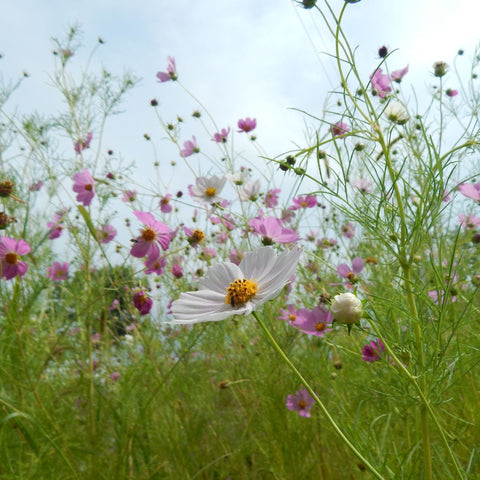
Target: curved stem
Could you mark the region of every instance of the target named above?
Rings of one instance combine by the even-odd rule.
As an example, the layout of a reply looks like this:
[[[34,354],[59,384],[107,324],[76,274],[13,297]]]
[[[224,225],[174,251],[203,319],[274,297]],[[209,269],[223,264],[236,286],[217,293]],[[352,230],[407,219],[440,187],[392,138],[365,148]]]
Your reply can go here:
[[[313,398],[320,408],[333,428],[342,440],[359,459],[371,472],[377,479],[384,480],[384,478],[370,463],[347,437],[335,421],[322,401],[312,388],[308,382],[302,375],[285,353],[276,341],[264,323],[255,311],[252,314],[263,330],[266,336],[273,347],[287,365],[298,378],[302,384]]]

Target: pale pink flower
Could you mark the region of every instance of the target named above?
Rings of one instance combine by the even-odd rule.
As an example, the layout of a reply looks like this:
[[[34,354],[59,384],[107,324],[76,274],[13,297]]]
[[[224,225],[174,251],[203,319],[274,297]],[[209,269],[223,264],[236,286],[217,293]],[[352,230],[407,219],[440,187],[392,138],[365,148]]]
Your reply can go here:
[[[375,72],[371,77],[371,83],[375,93],[381,98],[385,98],[393,90],[390,86],[390,81],[388,75],[383,74],[382,69],[380,68],[375,71]]]
[[[339,265],[337,268],[338,275],[349,280],[350,282],[354,283],[357,279],[357,275],[363,270],[365,262],[361,257],[355,257],[352,262],[352,267],[344,263]]]
[[[177,75],[175,58],[168,55],[167,60],[168,62],[166,72],[157,72],[156,76],[161,83],[166,82],[171,80],[174,81],[178,79]]]
[[[268,191],[265,195],[264,202],[267,208],[273,208],[277,206],[278,204],[278,193],[280,193],[281,189],[277,188],[276,189],[272,189]]]
[[[122,201],[126,203],[130,202],[134,202],[136,199],[138,192],[137,190],[125,190],[122,196]]]
[[[371,182],[367,179],[363,178],[361,179],[357,179],[352,181],[352,185],[363,193],[370,193],[371,191]]]
[[[350,239],[354,237],[355,233],[355,225],[351,222],[347,222],[349,223],[343,226],[342,227],[342,232],[344,236],[345,237]]]
[[[166,258],[161,256],[156,258],[150,257],[147,256],[144,263],[145,267],[146,267],[144,272],[147,274],[151,274],[153,273],[157,275],[161,275],[166,264]]]
[[[458,190],[465,196],[474,200],[480,202],[480,183],[471,184],[465,183],[458,185]]]
[[[226,143],[228,134],[230,133],[230,127],[227,128],[229,129],[222,129],[221,131],[214,134],[212,139],[211,140],[216,142],[217,143]]]
[[[137,239],[130,252],[132,256],[139,258],[147,256],[154,259],[160,257],[160,250],[158,246],[159,244],[163,250],[167,250],[170,243],[172,230],[165,224],[156,220],[153,215],[147,212],[135,211],[134,215],[144,224],[144,228],[140,230],[140,235]]]
[[[93,136],[92,132],[88,132],[87,137],[84,139],[80,139],[74,143],[74,149],[77,154],[79,154],[84,150],[88,148],[89,148]]]
[[[43,187],[44,183],[44,182],[40,180],[40,181],[35,182],[33,183],[29,186],[29,190],[33,192],[36,191],[38,191]]]
[[[331,125],[330,130],[333,135],[333,136],[338,137],[342,136],[349,132],[350,130],[349,126],[345,123],[340,121],[333,124]]]
[[[286,305],[287,309],[282,309],[281,307],[280,311],[281,315],[276,318],[282,320],[289,322],[288,323],[293,326],[296,321],[298,313],[297,309],[292,304],[288,304],[289,305]]]
[[[464,228],[468,230],[474,229],[479,226],[480,226],[480,217],[477,217],[473,214],[468,215],[468,216],[464,214],[460,214],[459,219],[460,225]]]
[[[294,205],[290,207],[291,210],[295,210],[299,209],[310,208],[317,206],[317,203],[316,196],[311,194],[309,194],[305,196],[299,196],[293,199],[293,203]]]
[[[409,69],[409,67],[408,65],[402,69],[397,70],[392,72],[391,75],[391,80],[396,82],[399,83],[400,83],[404,76],[408,73]]]
[[[159,202],[160,210],[164,213],[170,213],[173,209],[173,208],[170,202],[170,198],[172,198],[172,195],[167,193],[164,197],[161,198]]]
[[[0,247],[1,273],[1,277],[9,280],[13,278],[17,275],[21,278],[25,274],[28,269],[28,265],[19,258],[24,255],[28,254],[31,250],[30,246],[24,239],[17,239],[1,236],[0,237]]]
[[[298,310],[296,316],[296,320],[291,324],[296,328],[305,333],[316,336],[323,337],[325,333],[332,330],[331,328],[326,328],[333,323],[333,315],[328,311],[319,306],[316,306],[311,310],[304,308]]]
[[[256,118],[252,119],[248,117],[247,118],[238,120],[238,121],[237,125],[239,129],[238,132],[249,132],[255,129],[256,127]]]
[[[253,228],[254,232],[262,235],[263,239],[262,243],[265,245],[270,245],[274,242],[283,244],[295,242],[299,240],[298,234],[293,230],[283,227],[280,219],[270,216],[263,218],[257,218],[251,219],[248,223],[251,228]]]
[[[192,136],[192,140],[188,140],[184,142],[183,147],[181,151],[181,156],[183,157],[187,157],[199,152],[200,150],[197,145],[195,136]]]
[[[62,281],[67,279],[68,275],[69,264],[66,262],[61,263],[59,262],[54,262],[52,266],[47,267],[47,277],[54,281]]]
[[[74,183],[73,187],[73,191],[77,193],[77,201],[83,203],[84,206],[89,206],[91,202],[95,195],[95,182],[91,174],[85,168],[83,170],[74,174],[73,179]]]
[[[99,242],[105,244],[107,244],[113,240],[117,234],[116,230],[112,225],[106,224],[97,229],[97,237]]]
[[[310,394],[303,386],[302,389],[297,391],[295,394],[288,394],[286,401],[286,406],[288,410],[293,411],[297,411],[301,417],[309,418],[311,416],[310,412],[311,408],[315,402],[314,398]]]

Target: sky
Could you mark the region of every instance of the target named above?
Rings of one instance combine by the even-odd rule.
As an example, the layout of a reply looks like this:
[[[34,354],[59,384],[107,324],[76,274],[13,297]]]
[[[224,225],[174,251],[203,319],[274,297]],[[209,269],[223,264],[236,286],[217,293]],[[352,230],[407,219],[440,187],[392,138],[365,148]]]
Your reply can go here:
[[[197,132],[201,150],[211,148],[210,139],[200,135],[190,116],[198,106],[175,83],[161,84],[156,81],[155,72],[165,69],[167,55],[175,56],[181,82],[201,101],[220,127],[235,126],[238,118],[255,117],[258,123],[257,131],[258,143],[273,157],[305,142],[305,128],[313,122],[297,110],[304,110],[321,117],[328,92],[338,86],[338,77],[326,52],[332,52],[333,45],[329,33],[315,10],[304,10],[291,0],[140,0],[136,2],[120,0],[3,0],[0,22],[0,74],[4,80],[19,78],[25,70],[30,75],[10,101],[22,111],[56,112],[61,108],[58,97],[49,85],[53,62],[51,37],[62,37],[72,24],[80,25],[84,46],[73,61],[82,62],[101,36],[105,43],[96,55],[94,65],[103,65],[116,74],[127,69],[143,79],[124,104],[125,114],[114,119],[107,130],[107,144],[141,167],[152,161],[152,151],[142,136],[147,132],[159,145],[159,158],[179,160],[178,154],[162,143],[162,133],[149,104],[152,98],[158,98],[160,115],[167,121],[174,120],[177,114],[189,119],[182,131],[185,141]],[[428,87],[433,63],[438,60],[450,61],[460,47],[470,56],[479,39],[477,22],[480,15],[480,2],[473,0],[364,0],[348,6],[343,30],[357,50],[358,65],[366,80],[378,63],[377,49],[383,45],[397,50],[388,62],[393,70],[409,65],[408,81],[421,90]],[[339,11],[343,0],[331,0],[332,9]],[[255,156],[255,151],[247,150],[250,156]]]

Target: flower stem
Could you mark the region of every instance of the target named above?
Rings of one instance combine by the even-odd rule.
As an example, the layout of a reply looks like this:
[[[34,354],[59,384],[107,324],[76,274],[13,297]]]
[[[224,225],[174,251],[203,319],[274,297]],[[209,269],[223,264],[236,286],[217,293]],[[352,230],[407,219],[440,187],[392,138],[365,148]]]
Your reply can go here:
[[[298,378],[303,385],[316,402],[331,425],[343,441],[372,474],[378,479],[384,480],[384,478],[362,454],[347,437],[335,421],[322,401],[312,388],[309,383],[302,375],[285,353],[274,338],[262,320],[255,311],[251,313],[255,318],[263,330],[267,338],[282,359]]]

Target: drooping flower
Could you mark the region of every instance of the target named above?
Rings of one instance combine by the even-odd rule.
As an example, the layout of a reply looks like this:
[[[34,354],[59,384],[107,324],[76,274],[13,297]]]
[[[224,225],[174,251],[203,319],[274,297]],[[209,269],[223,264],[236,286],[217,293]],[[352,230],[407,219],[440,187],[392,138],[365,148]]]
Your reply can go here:
[[[299,195],[298,197],[294,198],[293,199],[293,206],[290,207],[291,210],[310,208],[317,206],[317,203],[316,196],[312,194],[309,194],[305,196]]]
[[[170,243],[172,230],[165,224],[156,220],[153,215],[147,212],[135,211],[134,215],[144,224],[144,228],[140,232],[140,236],[136,239],[136,243],[132,247],[130,252],[133,257],[140,258],[147,256],[154,259],[160,257],[160,250],[158,245],[160,245],[163,250],[167,250]]]
[[[390,85],[390,80],[387,74],[383,74],[382,68],[378,68],[371,77],[371,83],[375,93],[381,98],[385,98],[390,92],[391,94],[392,89]]]
[[[461,184],[458,186],[458,190],[465,196],[474,200],[480,202],[480,181],[479,183],[471,184],[465,183]]]
[[[195,153],[198,153],[200,150],[197,145],[195,136],[192,136],[192,140],[188,140],[184,142],[183,147],[181,151],[181,156],[185,158],[186,157],[190,156]]]
[[[173,81],[177,80],[178,76],[177,75],[175,58],[168,55],[167,60],[167,62],[168,60],[166,72],[157,72],[156,76],[161,83],[166,82],[171,80]]]
[[[378,340],[374,340],[364,346],[361,351],[362,355],[362,360],[368,362],[373,362],[380,361],[382,355],[385,351],[385,347],[382,341],[379,338]]]
[[[343,236],[350,239],[354,237],[355,233],[355,226],[352,222],[348,222],[347,224],[342,226],[342,232]]]
[[[182,324],[189,324],[206,321],[219,321],[234,315],[247,315],[269,300],[275,297],[280,293],[295,271],[301,252],[298,248],[286,251],[279,255],[270,247],[262,247],[245,255],[238,266],[230,262],[226,262],[209,267],[205,275],[199,281],[198,290],[186,293],[181,293],[179,299],[172,302],[173,323]]]
[[[237,125],[239,129],[238,132],[245,132],[247,133],[255,129],[257,124],[255,118],[252,119],[248,117],[247,118],[238,120],[238,121]]]
[[[122,201],[126,203],[133,202],[135,201],[138,193],[138,191],[133,189],[134,190],[128,190],[124,191],[122,197]]]
[[[68,276],[69,263],[65,262],[62,263],[58,262],[54,262],[52,266],[47,267],[47,276],[54,282],[66,280]]]
[[[87,137],[84,139],[80,139],[74,143],[74,149],[77,154],[79,154],[84,150],[88,148],[89,148],[91,141],[93,137],[93,133],[92,132],[88,132]]]
[[[352,186],[361,191],[359,192],[366,193],[370,193],[372,184],[369,180],[365,178],[360,178],[362,179],[356,179],[352,181]]]
[[[363,309],[361,301],[353,294],[349,292],[345,293],[339,294],[333,298],[330,309],[336,322],[343,324],[352,324],[359,321],[363,314]]]
[[[200,203],[207,204],[219,203],[222,199],[219,195],[223,188],[226,182],[226,177],[221,177],[213,176],[211,177],[197,177],[195,185],[189,185],[189,191],[192,198]]]
[[[2,269],[1,273],[1,277],[9,280],[13,278],[17,275],[21,278],[25,274],[28,269],[28,267],[26,263],[20,259],[22,255],[25,255],[29,253],[31,249],[29,244],[24,239],[17,239],[1,236],[0,237],[0,257]]]
[[[239,196],[241,201],[255,201],[258,197],[260,190],[260,181],[258,180],[245,182],[241,189],[240,187]]]
[[[136,292],[133,296],[133,303],[136,309],[139,311],[140,315],[144,315],[148,314],[151,310],[153,305],[153,300],[149,297],[145,291],[141,290]]]
[[[265,195],[264,202],[266,207],[271,208],[275,208],[278,204],[278,194],[280,193],[281,189],[277,188],[273,189],[269,189]]]
[[[170,213],[173,209],[173,208],[170,202],[170,198],[172,198],[172,194],[167,193],[166,195],[161,198],[159,202],[160,210],[164,213]]]
[[[288,394],[286,401],[286,406],[288,410],[293,411],[298,411],[299,416],[307,418],[311,417],[310,411],[315,401],[305,387],[301,387],[303,388],[299,390],[294,394]]]
[[[151,274],[153,273],[157,275],[161,275],[166,264],[166,258],[161,256],[156,258],[150,257],[147,256],[144,263],[145,267],[146,267],[144,272],[147,274]]]
[[[450,88],[445,91],[446,95],[450,97],[454,97],[458,95],[458,90],[450,89]]]
[[[280,219],[272,216],[269,216],[264,218],[257,218],[251,219],[248,223],[251,228],[253,228],[254,232],[263,236],[263,245],[271,245],[273,242],[282,244],[295,242],[299,240],[299,237],[297,233],[291,229],[285,228],[283,227]]]
[[[333,124],[331,125],[330,130],[333,136],[338,137],[342,136],[349,132],[350,130],[349,126],[345,123],[340,121]]]
[[[103,244],[107,244],[113,240],[117,234],[117,230],[111,225],[107,224],[102,226],[97,230],[97,237],[99,242]]]
[[[385,108],[385,114],[390,121],[399,125],[403,125],[408,122],[409,118],[410,118],[406,109],[402,103],[398,102],[392,102]]]
[[[296,321],[291,323],[293,326],[305,333],[316,336],[323,337],[325,333],[332,330],[331,328],[327,328],[333,321],[332,313],[319,306],[315,306],[312,310],[304,308],[297,311]]]
[[[475,229],[476,227],[480,226],[480,217],[478,217],[473,214],[468,215],[468,216],[464,214],[460,214],[459,217],[459,221],[461,226],[467,230]]]
[[[230,251],[229,259],[231,263],[236,264],[234,265],[239,265],[244,255],[244,252],[238,249],[233,249],[233,247]]]
[[[74,183],[73,187],[73,191],[77,193],[77,201],[83,203],[84,206],[89,206],[91,202],[95,195],[95,182],[92,176],[87,169],[83,169],[83,170],[74,174],[73,179]]]
[[[399,83],[400,83],[404,76],[408,73],[409,69],[409,67],[408,65],[402,69],[396,70],[391,73],[391,80],[396,82]]]
[[[35,192],[40,190],[43,187],[44,183],[43,181],[39,180],[39,181],[32,183],[29,187],[29,191]]]
[[[221,131],[214,134],[212,139],[211,140],[217,143],[226,143],[228,134],[230,133],[230,127],[227,128],[229,129],[222,129]]]

